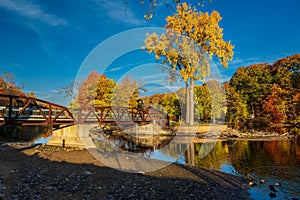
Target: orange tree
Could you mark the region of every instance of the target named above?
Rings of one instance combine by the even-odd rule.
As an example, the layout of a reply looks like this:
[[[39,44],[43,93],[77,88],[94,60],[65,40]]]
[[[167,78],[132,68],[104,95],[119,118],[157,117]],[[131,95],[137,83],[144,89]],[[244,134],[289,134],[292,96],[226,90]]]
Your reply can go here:
[[[111,101],[113,94],[115,83],[113,79],[109,79],[104,75],[93,71],[88,75],[87,79],[82,82],[78,89],[78,94],[75,101],[75,102],[70,103],[76,108],[87,109],[93,108],[95,106],[107,106],[111,105]]]
[[[233,50],[234,46],[230,42],[225,42],[223,39],[223,29],[219,27],[219,23],[221,20],[221,16],[217,11],[213,11],[211,14],[199,12],[186,3],[182,3],[177,6],[177,12],[172,16],[166,17],[167,23],[165,27],[166,33],[159,36],[155,33],[146,36],[144,49],[147,50],[149,54],[154,52],[156,59],[160,61],[168,67],[166,68],[169,73],[170,80],[173,82],[180,77],[185,83],[187,92],[186,93],[186,97],[187,101],[186,106],[186,123],[192,125],[194,122],[194,82],[200,80],[204,81],[205,77],[210,76],[210,70],[209,59],[217,57],[222,66],[226,68],[233,57]]]

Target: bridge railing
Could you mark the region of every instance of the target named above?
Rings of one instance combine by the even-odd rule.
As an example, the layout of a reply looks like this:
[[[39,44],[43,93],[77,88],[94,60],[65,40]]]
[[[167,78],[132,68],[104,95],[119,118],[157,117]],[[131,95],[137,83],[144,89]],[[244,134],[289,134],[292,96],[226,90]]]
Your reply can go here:
[[[143,110],[135,108],[131,108],[118,106],[96,106],[91,109],[82,109],[70,111],[67,107],[63,106],[43,100],[31,97],[0,94],[0,125],[7,124],[39,125],[47,124],[48,125],[56,125],[80,123],[98,123],[102,124],[107,123],[147,123],[154,122],[161,125],[168,125],[168,116],[162,111],[155,108],[150,108]]]
[[[37,125],[44,124],[50,124],[54,125],[58,124],[74,123],[74,119],[73,114],[69,111],[67,107],[63,106],[43,100],[31,97],[10,95],[4,94],[0,94],[0,104],[1,108],[0,121],[0,125],[5,124],[16,124],[20,123],[21,124],[32,125],[39,124]]]
[[[145,110],[134,108],[125,107],[119,106],[96,106],[91,109],[81,109],[73,111],[74,117],[76,119],[76,123],[93,123],[97,122],[101,124],[108,123],[149,123],[155,121],[156,123],[167,124],[168,122],[168,118],[166,114],[158,109],[152,108]]]

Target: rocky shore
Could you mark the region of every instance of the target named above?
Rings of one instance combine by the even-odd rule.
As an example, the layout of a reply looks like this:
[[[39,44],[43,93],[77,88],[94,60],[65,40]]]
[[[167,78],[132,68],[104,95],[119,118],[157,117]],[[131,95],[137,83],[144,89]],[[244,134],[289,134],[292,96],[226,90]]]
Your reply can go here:
[[[201,168],[175,164],[171,164],[166,167],[156,171],[144,173],[128,173],[112,169],[105,166],[89,154],[88,150],[76,148],[65,148],[52,146],[9,143],[1,143],[0,148],[0,199],[248,199],[249,195],[247,191],[247,181],[243,178],[216,171],[211,171]]]
[[[220,139],[233,139],[237,140],[239,139],[244,140],[242,139],[251,140],[275,140],[294,139],[298,135],[293,132],[288,132],[280,133],[273,131],[241,131],[227,127],[227,128],[223,130],[218,132],[214,131],[198,132],[196,133],[197,138],[201,138]]]
[[[281,131],[285,130],[284,132],[276,131],[264,131],[260,130],[258,131],[246,129],[246,131],[243,131],[231,128],[226,125],[206,125],[184,126],[176,126],[168,128],[162,128],[157,131],[156,132],[151,129],[153,129],[152,125],[148,125],[140,128],[138,130],[134,127],[131,134],[127,131],[116,129],[111,128],[110,130],[107,130],[107,127],[103,128],[95,127],[91,132],[98,133],[104,133],[108,135],[123,136],[123,137],[127,135],[130,137],[126,139],[135,140],[134,136],[141,138],[146,135],[148,139],[149,136],[166,137],[172,137],[181,132],[184,135],[190,136],[202,139],[202,138],[219,139],[238,139],[257,140],[261,139],[266,140],[270,139],[273,140],[289,139],[293,139],[299,135],[293,131],[289,129],[285,129],[281,128]]]

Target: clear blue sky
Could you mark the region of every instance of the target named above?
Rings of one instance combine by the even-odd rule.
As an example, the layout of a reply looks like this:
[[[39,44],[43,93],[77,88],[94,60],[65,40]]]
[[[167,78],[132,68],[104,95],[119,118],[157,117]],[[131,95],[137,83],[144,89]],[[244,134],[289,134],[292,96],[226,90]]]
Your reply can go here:
[[[147,22],[142,18],[147,6],[140,5],[138,0],[131,0],[125,16],[125,0],[52,0],[48,1],[42,0],[38,1],[24,0],[0,0],[0,72],[6,71],[14,73],[17,84],[24,84],[26,92],[33,91],[39,98],[66,105],[69,100],[65,100],[56,92],[74,80],[79,69],[86,56],[101,42],[123,31],[141,27],[163,27],[165,23],[165,18],[169,11],[163,6],[159,6],[153,19]],[[235,56],[228,69],[222,71],[222,76],[225,80],[230,78],[238,67],[261,62],[273,62],[280,58],[300,52],[300,0],[281,1],[277,0],[215,0],[210,4],[205,6],[201,11],[208,11],[215,10],[219,11],[223,19],[220,26],[224,28],[224,40],[231,40],[235,47]],[[138,52],[141,56],[129,59],[120,58],[110,65],[109,77],[119,77],[131,68],[144,62],[155,62],[152,56]]]

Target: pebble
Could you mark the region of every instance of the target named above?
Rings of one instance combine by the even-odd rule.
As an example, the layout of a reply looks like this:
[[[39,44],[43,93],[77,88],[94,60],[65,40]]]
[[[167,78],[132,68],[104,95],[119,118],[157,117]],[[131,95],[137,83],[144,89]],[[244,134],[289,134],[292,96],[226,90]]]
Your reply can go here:
[[[83,173],[86,175],[92,175],[92,172],[91,172],[87,170],[86,169]]]

